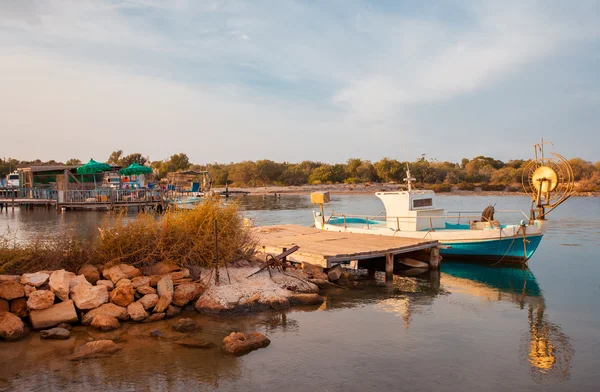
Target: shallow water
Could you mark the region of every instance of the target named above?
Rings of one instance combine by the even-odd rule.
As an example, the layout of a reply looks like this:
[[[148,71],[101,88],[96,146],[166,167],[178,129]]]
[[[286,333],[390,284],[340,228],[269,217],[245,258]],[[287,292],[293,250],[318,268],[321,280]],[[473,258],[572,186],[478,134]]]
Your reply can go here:
[[[597,369],[600,364],[600,266],[598,259],[600,232],[600,198],[572,198],[550,214],[551,225],[527,270],[443,262],[441,273],[430,273],[416,277],[396,276],[392,285],[370,284],[359,289],[329,292],[324,306],[261,314],[233,319],[211,319],[189,312],[204,327],[195,335],[218,344],[226,334],[234,330],[263,332],[273,341],[270,346],[241,357],[225,356],[217,349],[207,350],[182,348],[169,341],[171,320],[144,326],[127,324],[120,333],[125,349],[109,358],[72,363],[63,358],[84,342],[90,332],[82,328],[67,342],[41,341],[35,333],[23,341],[0,344],[0,390],[166,390],[185,391],[217,389],[239,391],[258,390],[269,391],[346,390],[369,391],[396,390],[542,390],[546,391],[597,390],[600,380]],[[10,224],[24,239],[56,232],[57,227],[93,231],[103,215],[89,212],[60,214],[47,210],[18,211],[1,214],[0,231]],[[279,198],[248,197],[241,200],[242,208],[260,224],[291,223],[311,225],[311,207],[308,196],[283,196]],[[491,202],[499,209],[528,209],[528,199],[518,196],[467,197],[439,196],[438,203],[449,210],[481,210]],[[374,196],[333,196],[333,202],[326,208],[357,214],[378,214],[383,207]],[[148,335],[151,328],[164,330],[165,337],[159,340]]]

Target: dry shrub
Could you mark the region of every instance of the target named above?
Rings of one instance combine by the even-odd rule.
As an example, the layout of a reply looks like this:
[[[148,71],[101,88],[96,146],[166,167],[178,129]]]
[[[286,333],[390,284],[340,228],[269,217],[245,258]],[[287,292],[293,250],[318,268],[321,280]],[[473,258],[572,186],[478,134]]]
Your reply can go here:
[[[74,272],[85,263],[112,265],[122,263],[138,266],[145,266],[160,262],[164,262],[187,266],[207,267],[214,263],[216,250],[214,224],[216,219],[218,231],[218,248],[220,264],[231,263],[243,258],[249,258],[254,252],[256,242],[248,228],[244,227],[242,218],[238,213],[238,204],[223,204],[213,200],[207,200],[193,209],[169,211],[162,215],[147,213],[141,213],[129,219],[123,211],[106,217],[102,224],[98,235],[92,238],[87,238],[77,234],[75,230],[67,230],[64,234],[45,239],[37,239],[31,242],[18,241],[15,232],[0,236],[0,273],[19,274],[44,270],[66,269]]]
[[[149,265],[159,262],[173,263],[183,266],[209,266],[214,263],[216,250],[214,221],[217,221],[218,235],[218,248],[220,264],[250,257],[254,250],[256,243],[249,230],[243,226],[243,219],[238,213],[238,205],[234,203],[230,204],[222,204],[216,201],[208,199],[193,209],[168,211],[162,216],[158,217],[152,214],[143,213],[128,221],[124,219],[116,219],[117,223],[110,227],[105,223],[100,236],[94,246],[94,257],[97,262],[109,265],[124,263],[139,266]]]
[[[30,242],[18,241],[16,233],[10,231],[0,237],[0,274],[18,274],[43,270],[67,269],[74,272],[82,265],[89,262],[90,240],[71,231],[67,235],[61,235],[46,239],[38,238]]]

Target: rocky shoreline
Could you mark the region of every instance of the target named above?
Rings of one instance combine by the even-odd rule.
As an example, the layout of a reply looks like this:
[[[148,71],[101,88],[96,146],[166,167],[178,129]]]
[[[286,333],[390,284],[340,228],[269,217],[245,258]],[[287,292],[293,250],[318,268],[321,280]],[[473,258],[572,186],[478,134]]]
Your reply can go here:
[[[302,268],[272,269],[270,273],[262,268],[264,263],[241,260],[225,270],[221,266],[219,282],[215,270],[185,268],[175,265],[160,263],[141,269],[125,264],[104,268],[100,265],[85,265],[75,273],[64,270],[42,271],[20,275],[0,275],[0,340],[13,341],[38,332],[41,339],[70,339],[72,327],[92,329],[103,333],[118,330],[125,324],[149,323],[178,316],[184,310],[194,309],[207,317],[236,315],[242,313],[285,309],[295,306],[318,306],[325,300],[319,294],[319,286],[329,284],[329,277],[321,268],[307,264]],[[269,339],[260,333],[245,334],[233,332],[224,338],[222,347],[225,352],[238,354],[269,345]],[[68,359],[75,360],[112,354],[123,347],[109,339],[93,339],[74,350]],[[194,320],[183,318],[173,324],[173,330],[183,332],[195,330]],[[183,339],[178,344],[187,347],[202,347],[202,342]],[[342,277],[339,271],[332,274],[337,281]]]

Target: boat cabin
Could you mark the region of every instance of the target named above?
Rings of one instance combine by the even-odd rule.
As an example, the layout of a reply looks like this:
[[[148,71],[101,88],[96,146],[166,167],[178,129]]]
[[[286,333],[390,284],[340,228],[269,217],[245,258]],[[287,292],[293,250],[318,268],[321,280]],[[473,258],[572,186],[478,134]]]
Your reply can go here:
[[[411,190],[409,191],[385,192],[377,192],[376,195],[383,203],[386,211],[386,221],[387,227],[394,230],[407,231],[421,231],[425,230],[445,228],[445,210],[440,208],[436,208],[435,197],[435,193],[430,190]]]

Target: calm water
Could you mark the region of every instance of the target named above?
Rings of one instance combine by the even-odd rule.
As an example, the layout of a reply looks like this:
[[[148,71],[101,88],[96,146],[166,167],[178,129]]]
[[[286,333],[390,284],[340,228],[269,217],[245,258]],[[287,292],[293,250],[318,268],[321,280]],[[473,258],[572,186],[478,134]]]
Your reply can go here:
[[[264,332],[273,342],[269,347],[238,358],[223,355],[219,350],[195,350],[174,346],[169,340],[170,321],[149,325],[126,324],[119,333],[125,349],[111,357],[76,363],[66,362],[63,357],[90,336],[88,330],[75,331],[75,338],[65,342],[41,342],[34,333],[24,341],[0,344],[0,390],[167,390],[300,391],[475,390],[594,391],[600,389],[600,263],[598,259],[600,234],[600,198],[572,198],[550,215],[552,224],[530,263],[530,270],[496,268],[445,262],[440,274],[433,273],[417,277],[396,276],[392,286],[371,284],[358,290],[329,293],[322,307],[269,313],[234,319],[209,319],[190,312],[204,327],[196,336],[218,343],[229,332],[235,330]],[[0,233],[10,226],[22,239],[51,234],[62,228],[93,231],[104,215],[92,213],[58,213],[44,210],[16,211],[0,215]],[[242,208],[259,224],[292,223],[311,225],[311,207],[308,196],[284,196],[280,198],[249,197],[242,200]],[[438,203],[447,209],[480,211],[491,202],[499,209],[528,209],[528,199],[517,196],[467,197],[439,196]],[[374,196],[335,196],[327,208],[359,214],[378,214],[383,207]],[[149,337],[149,329],[164,330],[165,337],[158,339]]]

